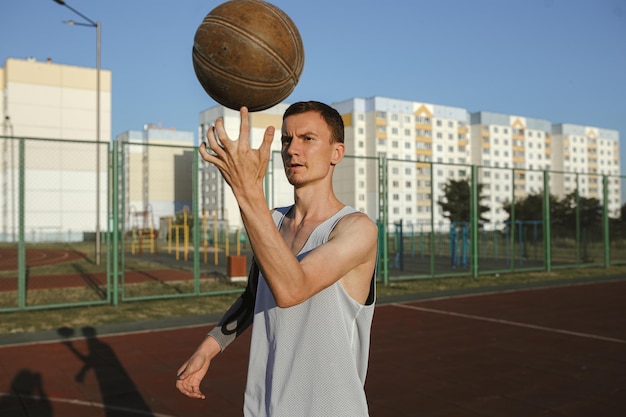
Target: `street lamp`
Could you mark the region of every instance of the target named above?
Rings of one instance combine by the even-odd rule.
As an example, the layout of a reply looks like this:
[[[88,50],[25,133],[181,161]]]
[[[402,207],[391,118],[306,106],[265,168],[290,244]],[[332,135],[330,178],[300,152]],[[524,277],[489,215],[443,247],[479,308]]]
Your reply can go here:
[[[8,227],[9,222],[8,217],[8,201],[11,200],[11,222],[12,228],[11,237],[11,241],[15,242],[16,236],[16,201],[15,192],[16,188],[15,181],[15,172],[19,169],[16,168],[14,152],[14,131],[10,116],[6,115],[3,124],[4,128],[3,155],[3,204],[2,210],[3,212],[3,240],[9,241],[8,236],[9,236]],[[11,167],[11,196],[9,199],[9,187],[8,182],[10,165]],[[10,139],[6,138],[8,130]],[[10,151],[8,150],[9,144],[10,140]]]
[[[65,24],[92,27],[96,28],[96,57],[97,79],[96,104],[96,234],[95,238],[96,242],[96,264],[100,266],[100,254],[101,250],[100,245],[100,88],[101,58],[101,22],[95,22],[67,4],[64,0],[52,0],[60,5],[64,6],[82,18],[87,22],[64,21]]]

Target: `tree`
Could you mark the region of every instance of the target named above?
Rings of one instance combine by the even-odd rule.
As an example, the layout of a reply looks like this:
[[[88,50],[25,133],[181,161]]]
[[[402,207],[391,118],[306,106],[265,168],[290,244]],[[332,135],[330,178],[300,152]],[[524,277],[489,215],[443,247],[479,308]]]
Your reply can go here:
[[[515,221],[542,221],[544,216],[543,192],[533,194],[529,194],[525,197],[516,200],[515,205]],[[555,196],[549,195],[550,213],[551,220],[554,220],[557,216],[560,208],[560,204]],[[502,206],[502,208],[508,215],[509,222],[511,220],[512,214],[512,203],[509,201],[505,201]]]
[[[565,197],[562,202],[563,207],[562,218],[563,225],[574,231],[577,230],[577,219],[582,247],[582,258],[584,262],[590,262],[593,260],[589,251],[589,242],[601,239],[602,235],[601,229],[603,208],[599,200],[595,198],[589,198],[580,196],[576,197],[576,192],[572,192]]]
[[[577,202],[576,193],[572,192],[566,196],[560,203],[559,221],[566,226],[574,229],[576,228],[577,214],[577,206],[580,223],[579,224],[581,228],[589,228],[596,227],[601,225],[603,208],[599,200],[595,198],[588,198],[579,196]]]
[[[471,187],[468,179],[462,180],[458,180],[449,179],[444,188],[444,198],[438,202],[443,211],[443,216],[450,220],[450,222],[470,222],[470,216]],[[489,207],[480,203],[484,199],[483,190],[483,184],[477,184],[478,200],[478,220],[486,222],[490,220],[484,217],[484,213],[489,211]]]

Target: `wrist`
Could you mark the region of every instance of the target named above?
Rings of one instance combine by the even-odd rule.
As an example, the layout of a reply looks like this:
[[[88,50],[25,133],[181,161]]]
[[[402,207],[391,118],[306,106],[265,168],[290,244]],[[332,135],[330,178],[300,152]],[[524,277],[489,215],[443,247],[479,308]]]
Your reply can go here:
[[[235,195],[236,199],[241,211],[251,210],[255,211],[261,207],[266,206],[265,194],[264,194],[262,186],[256,186],[243,189],[237,191],[233,190]]]
[[[222,351],[222,347],[215,338],[208,334],[207,334],[205,338],[200,345],[197,350],[209,358],[213,358]]]

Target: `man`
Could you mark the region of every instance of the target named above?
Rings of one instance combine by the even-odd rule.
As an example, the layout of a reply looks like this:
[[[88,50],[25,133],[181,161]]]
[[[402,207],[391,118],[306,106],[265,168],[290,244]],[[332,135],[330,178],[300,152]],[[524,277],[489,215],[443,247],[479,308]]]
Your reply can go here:
[[[248,110],[242,107],[239,139],[234,141],[227,137],[221,117],[208,131],[208,148],[204,143],[199,147],[202,158],[218,168],[232,189],[238,203],[254,256],[247,289],[179,370],[176,385],[182,393],[192,398],[205,398],[198,388],[213,358],[253,322],[253,329],[244,406],[244,416],[326,416],[368,416],[364,387],[369,351],[369,337],[374,307],[377,248],[377,227],[366,215],[342,204],[333,193],[332,180],[335,165],[341,161],[345,152],[343,120],[336,110],[320,102],[300,102],[289,106],[283,117],[281,153],[287,178],[294,188],[294,206],[268,210],[263,190],[263,180],[269,160],[274,127],[267,127],[259,150],[250,149]]]

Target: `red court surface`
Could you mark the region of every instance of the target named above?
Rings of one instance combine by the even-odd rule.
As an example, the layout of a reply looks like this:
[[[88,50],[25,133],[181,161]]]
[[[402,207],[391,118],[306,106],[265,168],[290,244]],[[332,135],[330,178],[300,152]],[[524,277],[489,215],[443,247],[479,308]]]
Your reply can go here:
[[[85,258],[86,254],[71,250],[55,249],[39,249],[26,249],[25,255],[26,257],[26,264],[30,267],[55,264],[73,261],[78,259]],[[18,265],[18,252],[16,248],[0,248],[0,271],[11,270],[16,270]]]
[[[379,305],[374,318],[370,364],[366,387],[372,416],[494,417],[539,416],[626,417],[626,279],[612,279],[595,283]],[[241,416],[249,342],[249,331],[214,361],[203,386],[207,400],[193,400],[182,396],[174,388],[176,370],[193,350],[210,325],[107,335],[97,335],[98,329],[76,329],[74,339],[0,346],[0,413],[1,417],[34,416],[117,416],[191,417],[196,416]]]

